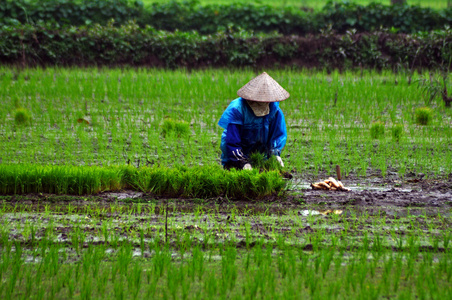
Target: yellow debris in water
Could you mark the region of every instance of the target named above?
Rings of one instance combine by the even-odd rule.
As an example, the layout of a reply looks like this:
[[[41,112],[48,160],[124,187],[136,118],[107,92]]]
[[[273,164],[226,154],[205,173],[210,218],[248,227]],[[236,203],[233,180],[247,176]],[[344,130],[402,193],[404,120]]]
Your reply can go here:
[[[338,181],[331,177],[326,180],[322,181],[324,182],[311,183],[311,187],[315,190],[321,190],[346,191],[350,191],[350,189],[344,187],[344,186],[341,181]]]

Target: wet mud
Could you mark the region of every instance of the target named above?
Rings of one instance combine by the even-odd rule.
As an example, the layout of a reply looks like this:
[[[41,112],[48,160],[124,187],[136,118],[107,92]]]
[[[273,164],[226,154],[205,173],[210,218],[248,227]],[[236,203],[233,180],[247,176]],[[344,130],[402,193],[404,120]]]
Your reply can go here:
[[[363,207],[435,207],[452,208],[452,180],[433,180],[413,178],[403,180],[372,179],[365,182],[354,180],[343,180],[344,185],[352,190],[348,192],[336,191],[323,191],[308,189],[301,189],[302,197],[306,204],[337,205],[351,205]]]

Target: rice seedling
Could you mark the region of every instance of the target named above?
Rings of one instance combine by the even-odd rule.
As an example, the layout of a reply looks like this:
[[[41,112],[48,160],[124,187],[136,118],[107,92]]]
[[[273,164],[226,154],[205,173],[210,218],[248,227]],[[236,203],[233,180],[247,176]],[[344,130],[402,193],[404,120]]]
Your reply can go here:
[[[416,124],[421,125],[428,125],[431,121],[433,117],[433,110],[427,107],[420,107],[415,110],[415,116]]]
[[[392,137],[394,141],[399,142],[400,140],[403,136],[403,125],[399,124],[394,124],[391,130]]]
[[[164,137],[171,136],[171,135],[179,138],[187,136],[189,133],[189,125],[187,122],[183,121],[178,121],[170,119],[166,119],[163,121],[162,128],[162,134]]]
[[[0,191],[5,194],[43,193],[70,194],[80,195],[97,193],[103,191],[117,191],[125,188],[129,188],[152,193],[156,195],[179,196],[205,198],[224,194],[230,197],[257,197],[279,192],[283,190],[285,183],[281,176],[276,172],[258,173],[258,170],[251,172],[226,171],[217,166],[188,168],[184,167],[167,168],[151,167],[135,168],[126,166],[106,167],[43,166],[33,165],[25,169],[23,165],[1,165],[0,170],[0,178],[1,182]]]
[[[373,122],[370,129],[370,134],[373,139],[379,139],[384,137],[385,130],[385,126],[383,122],[379,121],[375,121],[377,122]]]
[[[277,170],[281,171],[283,169],[280,164],[276,159],[274,156],[272,156],[268,158],[264,154],[260,153],[252,153],[249,158],[251,165],[255,168],[259,170],[268,171],[273,170]]]
[[[18,125],[27,125],[31,122],[31,118],[30,114],[28,110],[24,108],[17,108],[14,112],[14,116],[15,124]]]

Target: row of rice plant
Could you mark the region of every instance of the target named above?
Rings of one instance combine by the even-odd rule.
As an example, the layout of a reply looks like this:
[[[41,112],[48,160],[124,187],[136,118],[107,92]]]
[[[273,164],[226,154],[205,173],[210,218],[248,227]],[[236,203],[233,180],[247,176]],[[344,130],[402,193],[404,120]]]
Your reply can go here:
[[[15,163],[89,165],[107,165],[130,164],[137,166],[158,164],[168,166],[179,164],[190,166],[219,165],[219,142],[222,129],[217,124],[221,115],[240,87],[256,74],[250,70],[205,70],[201,71],[138,69],[36,69],[16,70],[2,68],[0,72],[1,83],[0,96],[3,104],[0,108],[0,162]],[[292,94],[281,106],[285,114],[289,135],[283,158],[291,170],[312,174],[331,172],[331,166],[342,165],[345,172],[365,176],[370,171],[378,171],[384,176],[390,171],[403,176],[408,172],[423,173],[433,177],[444,177],[452,172],[451,157],[451,111],[445,107],[440,97],[430,100],[430,94],[418,84],[420,79],[430,78],[428,74],[363,71],[358,72],[330,73],[313,71],[275,70],[268,73]],[[425,107],[423,116],[417,117],[417,109]],[[381,128],[374,133],[375,123]]]
[[[107,255],[105,246],[89,246],[81,256],[81,262],[59,265],[57,253],[62,250],[59,246],[52,245],[42,258],[40,265],[27,263],[17,254],[22,252],[20,244],[15,251],[5,252],[2,271],[4,279],[1,286],[4,299],[28,298],[32,296],[37,299],[58,298],[80,298],[87,299],[108,298],[112,299],[170,298],[174,299],[209,298],[260,298],[269,299],[280,298],[339,299],[346,298],[350,299],[390,297],[397,294],[398,298],[409,299],[419,298],[424,299],[448,299],[452,294],[450,286],[450,264],[452,257],[450,253],[441,255],[440,263],[433,263],[431,255],[424,253],[405,262],[406,256],[398,253],[384,255],[370,261],[363,254],[357,254],[350,257],[350,261],[345,267],[341,258],[337,258],[329,251],[320,251],[313,254],[287,247],[275,252],[273,248],[257,246],[242,259],[235,246],[226,246],[209,255],[196,248],[184,260],[176,261],[171,259],[173,252],[163,247],[155,248],[155,256],[149,260],[133,258],[133,248],[129,245],[121,246],[114,255]]]
[[[2,250],[0,260],[0,294],[3,299],[28,298],[118,298],[270,298],[379,298],[393,297],[405,299],[447,299],[451,297],[452,261],[450,223],[450,214],[418,209],[360,211],[347,209],[343,214],[318,215],[310,214],[299,216],[297,211],[254,206],[239,210],[236,206],[211,207],[199,205],[188,211],[180,209],[173,203],[141,203],[126,205],[114,201],[104,204],[66,204],[37,201],[30,204],[18,204],[3,196],[0,208],[0,245]]]
[[[218,166],[194,167],[186,167],[182,166],[170,168],[157,166],[136,168],[128,165],[103,167],[95,166],[45,166],[29,164],[18,164],[12,165],[0,164],[0,194],[21,194],[36,193],[69,194],[77,195],[92,194],[107,191],[118,191],[126,189],[131,189],[150,193],[157,196],[206,198],[222,196],[237,198],[244,198],[258,197],[276,194],[283,191],[286,184],[278,171],[259,173],[258,169],[248,172],[226,171]]]

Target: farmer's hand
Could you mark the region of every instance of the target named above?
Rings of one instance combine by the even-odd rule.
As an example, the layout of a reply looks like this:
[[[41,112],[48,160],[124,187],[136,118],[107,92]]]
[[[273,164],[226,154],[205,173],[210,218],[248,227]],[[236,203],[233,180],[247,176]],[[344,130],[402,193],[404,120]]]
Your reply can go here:
[[[243,166],[243,170],[252,170],[252,166],[248,163]]]
[[[276,160],[278,161],[282,168],[283,166],[284,168],[284,164],[280,156],[276,156]]]

